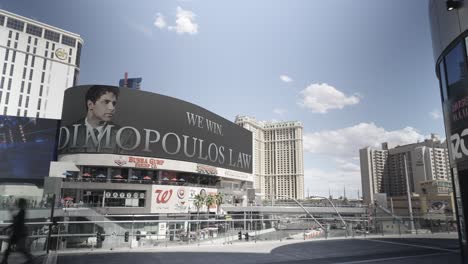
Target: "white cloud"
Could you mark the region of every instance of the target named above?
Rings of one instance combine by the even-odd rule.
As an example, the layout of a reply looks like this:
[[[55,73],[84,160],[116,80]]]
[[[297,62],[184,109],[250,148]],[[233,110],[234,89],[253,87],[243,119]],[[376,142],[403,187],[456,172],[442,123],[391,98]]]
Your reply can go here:
[[[333,109],[342,109],[344,106],[358,104],[360,100],[358,96],[347,96],[342,92],[336,89],[336,88],[325,83],[317,83],[310,85],[300,92],[300,101],[297,103],[301,106],[309,109],[315,113],[327,113],[328,110]]]
[[[288,83],[293,81],[289,76],[285,75],[280,75],[280,79],[284,82]]]
[[[157,13],[156,16],[155,23],[154,21],[154,26],[159,27],[157,28],[161,29],[165,28],[167,24],[166,23],[164,16],[161,13]]]
[[[275,114],[282,115],[287,112],[286,111],[285,109],[275,108],[273,111]]]
[[[388,142],[390,147],[412,143],[423,140],[425,137],[412,127],[408,127],[398,130],[388,131],[381,127],[376,126],[374,123],[361,123],[354,126],[333,130],[328,130],[304,134],[304,150],[308,151],[315,154],[329,155],[335,158],[353,158],[359,156],[359,149],[369,146],[374,147],[379,147],[382,142]]]
[[[189,10],[184,10],[179,6],[177,7],[176,20],[176,25],[174,26],[169,26],[168,29],[171,30],[175,30],[178,34],[182,34],[186,33],[191,34],[193,35],[198,33],[198,24],[196,24],[194,20],[196,15],[191,11]]]
[[[430,116],[434,119],[437,120],[442,118],[442,114],[441,113],[438,109],[434,109],[434,110],[430,112]]]

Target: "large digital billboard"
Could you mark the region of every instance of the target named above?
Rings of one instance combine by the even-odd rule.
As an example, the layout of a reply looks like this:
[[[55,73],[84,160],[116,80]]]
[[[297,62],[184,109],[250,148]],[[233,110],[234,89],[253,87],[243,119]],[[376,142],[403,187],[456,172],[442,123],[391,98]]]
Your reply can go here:
[[[40,180],[49,175],[50,162],[56,160],[57,135],[59,123],[58,120],[34,118],[9,116],[0,116],[0,181],[14,181],[35,180]]]
[[[65,91],[64,103],[58,148],[60,154],[87,153],[107,153],[161,158],[185,161],[249,173],[252,173],[252,133],[241,127],[205,109],[190,103],[170,97],[148,92],[101,85],[71,87]]]

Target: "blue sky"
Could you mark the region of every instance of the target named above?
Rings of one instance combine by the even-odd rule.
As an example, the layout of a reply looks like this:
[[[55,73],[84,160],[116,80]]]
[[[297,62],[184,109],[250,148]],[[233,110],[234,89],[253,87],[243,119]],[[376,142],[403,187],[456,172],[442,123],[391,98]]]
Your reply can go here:
[[[445,138],[437,79],[435,75],[427,4],[426,0],[398,0],[386,1],[364,0],[311,1],[307,0],[275,1],[216,1],[212,0],[158,1],[119,1],[3,0],[0,8],[80,34],[85,42],[82,52],[80,84],[100,83],[116,85],[126,70],[130,76],[143,77],[143,89],[179,98],[197,104],[230,120],[239,114],[252,116],[260,120],[300,120],[304,126],[304,155],[306,194],[328,195],[329,188],[334,196],[342,195],[344,185],[349,197],[356,197],[360,184],[358,149],[368,145],[379,146],[381,142],[389,141],[391,145],[410,143],[421,139],[434,132]]]

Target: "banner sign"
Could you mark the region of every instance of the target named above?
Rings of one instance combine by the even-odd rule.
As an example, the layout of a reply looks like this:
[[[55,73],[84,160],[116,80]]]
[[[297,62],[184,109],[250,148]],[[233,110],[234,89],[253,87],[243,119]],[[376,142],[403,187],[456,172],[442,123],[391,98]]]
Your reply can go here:
[[[185,161],[247,173],[252,173],[252,133],[245,129],[205,109],[190,103],[170,97],[144,91],[129,89],[121,89],[111,86],[93,85],[95,86],[79,86],[70,88],[65,91],[64,103],[58,148],[59,154],[84,153],[104,153],[156,158],[161,158]],[[127,160],[143,167],[153,168],[161,165],[150,160]],[[213,171],[207,167],[202,169],[208,171]]]

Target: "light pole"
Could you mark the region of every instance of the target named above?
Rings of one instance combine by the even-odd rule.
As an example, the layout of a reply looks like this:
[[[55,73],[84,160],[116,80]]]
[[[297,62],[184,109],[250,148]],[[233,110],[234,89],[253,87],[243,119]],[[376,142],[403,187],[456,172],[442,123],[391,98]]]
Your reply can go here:
[[[408,205],[410,220],[410,228],[412,233],[415,230],[413,214],[412,205],[411,195],[410,192],[411,192],[410,187],[408,175],[407,160],[406,154],[404,154],[404,165],[405,171],[406,185],[407,193]]]
[[[321,229],[324,230],[325,233],[327,233],[327,229],[323,227],[323,226],[308,210],[297,200],[295,198],[283,195],[275,195],[275,197],[281,197],[293,200],[296,203],[305,211],[307,215],[308,215],[314,220],[316,224],[318,224]]]
[[[319,198],[326,199],[332,206],[335,211],[339,217],[341,221],[345,228],[347,227],[347,224],[346,223],[331,200],[329,198],[320,196],[311,196],[311,198]]]

